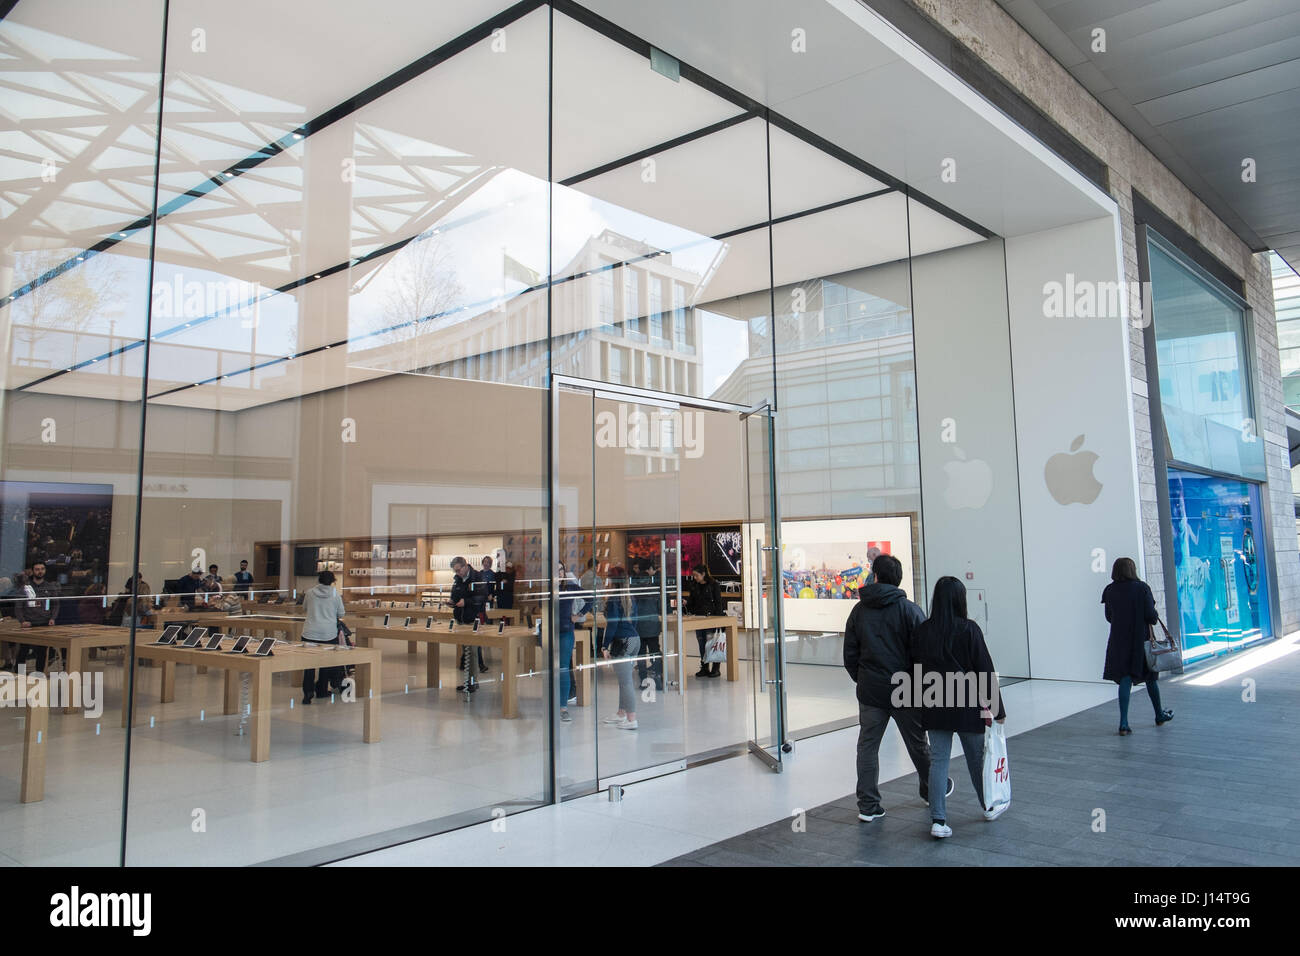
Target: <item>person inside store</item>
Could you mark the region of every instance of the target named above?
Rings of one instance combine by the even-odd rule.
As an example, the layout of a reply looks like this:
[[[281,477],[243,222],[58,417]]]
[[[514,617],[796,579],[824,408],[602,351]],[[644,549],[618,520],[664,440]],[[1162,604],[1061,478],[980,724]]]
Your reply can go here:
[[[209,566],[208,573],[202,580],[202,585],[201,590],[207,595],[219,595],[223,592],[222,580],[218,572],[218,567],[215,563]]]
[[[641,641],[641,653],[638,657],[636,668],[639,687],[644,687],[648,676],[652,677],[657,690],[663,690],[663,659],[660,641],[662,628],[659,572],[651,560],[632,562],[631,585],[635,626]]]
[[[23,599],[18,602],[17,617],[22,628],[26,629],[52,626],[57,615],[61,589],[59,585],[46,577],[46,565],[42,560],[33,564],[31,574],[22,585]],[[44,672],[49,652],[49,647],[29,645],[19,645],[15,665],[21,665],[31,656],[35,656],[34,671]]]
[[[303,604],[305,619],[302,635],[303,643],[315,645],[332,645],[340,642],[340,628],[345,612],[342,596],[333,588],[335,577],[333,572],[327,570],[319,572],[317,584],[305,593]],[[342,666],[319,668],[319,679],[315,669],[304,669],[302,678],[303,704],[309,705],[314,697],[325,697],[342,689],[346,669]]]
[[[700,562],[693,569],[691,575],[691,584],[686,600],[686,614],[700,616],[715,616],[723,614],[725,610],[722,600],[720,585],[710,573],[706,565]],[[706,646],[711,633],[703,631],[696,631],[700,654],[700,670],[694,675],[698,678],[719,678],[721,673],[719,662],[715,662],[710,666],[706,661]]]
[[[919,665],[924,685],[931,674],[942,675],[939,705],[921,707],[918,714],[927,733],[931,759],[929,780],[931,835],[936,838],[950,837],[953,829],[947,824],[945,783],[950,765],[953,734],[959,737],[973,788],[986,820],[992,821],[1006,809],[1007,803],[990,810],[984,800],[983,781],[984,731],[994,720],[1004,724],[1006,715],[999,690],[996,670],[979,625],[967,617],[967,595],[965,585],[955,577],[945,575],[936,582],[931,602],[929,619],[916,626],[910,644],[911,672]],[[973,689],[974,699],[965,699]]]
[[[497,575],[495,600],[497,609],[514,609],[514,591],[517,573],[513,562],[507,561],[502,572]]]
[[[604,719],[603,723],[617,729],[638,730],[636,707],[638,695],[633,676],[634,664],[633,659],[639,655],[640,639],[632,619],[633,612],[626,571],[622,566],[617,565],[610,569],[609,577],[605,582],[604,612],[606,623],[601,648],[601,657],[612,662],[619,689],[619,705],[617,713]]]
[[[75,605],[76,622],[80,624],[102,625],[105,621],[105,617],[107,610],[105,606],[106,596],[106,589],[103,583],[95,582],[88,585],[81,597],[76,600]]]
[[[252,573],[248,571],[248,560],[240,560],[239,569],[234,576],[235,591],[241,593],[247,598],[251,598],[251,591],[254,580]]]
[[[1160,622],[1153,595],[1148,585],[1139,578],[1135,561],[1128,557],[1120,557],[1113,563],[1111,581],[1104,589],[1102,595],[1106,621],[1111,624],[1102,679],[1118,683],[1118,703],[1120,714],[1119,736],[1129,736],[1132,732],[1128,720],[1131,689],[1135,683],[1144,683],[1154,711],[1155,726],[1159,727],[1173,719],[1173,711],[1163,709],[1157,674],[1147,663],[1145,648],[1150,626]]]
[[[483,595],[478,574],[462,556],[456,556],[451,563],[454,575],[450,599],[453,606],[453,617],[457,623],[472,626],[474,622],[484,620]],[[473,672],[472,663],[475,657],[474,648],[466,643],[463,647],[459,669],[467,671],[467,682],[456,689],[471,693],[477,692],[477,678]],[[484,660],[482,648],[477,647],[477,660],[480,673],[486,673],[488,669]]]
[[[929,801],[931,754],[917,708],[896,706],[892,698],[895,674],[909,672],[912,638],[915,630],[925,619],[925,613],[901,590],[902,564],[890,554],[879,554],[870,567],[875,580],[860,589],[858,600],[849,615],[844,630],[843,665],[856,685],[860,727],[857,745],[857,799],[860,821],[870,822],[885,815],[879,790],[879,747],[889,721],[893,718],[918,776],[921,799]],[[952,792],[954,782],[948,777],[945,796]]]
[[[201,571],[197,568],[192,568],[186,575],[179,579],[176,589],[180,596],[178,601],[182,607],[189,610],[196,610],[195,595],[202,591],[203,580]]]
[[[479,575],[480,587],[483,593],[483,600],[484,608],[494,607],[497,574],[493,571],[493,558],[485,555],[482,560]]]
[[[576,703],[574,680],[571,668],[575,641],[575,616],[576,612],[574,594],[580,590],[580,582],[560,561],[558,565],[559,590],[562,594],[557,604],[560,672],[559,677],[559,719],[567,724],[573,719],[566,708],[571,703]],[[568,597],[563,596],[563,592],[570,593]]]

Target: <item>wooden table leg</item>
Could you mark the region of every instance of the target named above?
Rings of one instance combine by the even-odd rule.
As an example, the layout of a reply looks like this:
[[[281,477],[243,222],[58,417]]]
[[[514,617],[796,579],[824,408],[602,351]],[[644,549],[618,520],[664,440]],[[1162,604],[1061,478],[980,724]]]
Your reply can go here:
[[[233,715],[238,712],[240,691],[240,673],[226,668],[224,674],[223,711],[224,715]]]
[[[538,639],[530,635],[523,643],[524,664],[528,672],[536,672],[537,666]]]
[[[82,665],[83,651],[78,641],[74,639],[70,641],[66,651],[65,668],[69,681],[65,686],[70,686],[74,674],[78,676],[74,679],[79,687],[82,680]],[[70,713],[79,709],[74,700],[71,705],[63,707],[63,713]]]
[[[169,703],[175,700],[175,686],[176,664],[174,661],[168,660],[163,662],[162,673],[162,687],[160,699],[162,703]]]
[[[408,655],[415,655],[417,651],[418,642],[414,641],[407,641],[407,651]]]
[[[426,687],[433,689],[438,689],[440,684],[440,656],[441,644],[432,641],[427,644],[426,677]]]
[[[725,628],[727,636],[726,680],[733,682],[739,680],[738,625],[729,625]]]
[[[362,702],[364,707],[363,728],[363,739],[367,744],[381,741],[380,714],[381,695],[374,686],[374,665],[370,663],[356,665],[355,674],[357,699]]]
[[[573,684],[576,689],[577,706],[585,706],[590,698],[592,678],[590,632],[578,631],[574,644],[574,651],[577,661],[575,668],[571,673]]]
[[[21,803],[41,802],[44,794],[46,755],[48,735],[49,707],[45,706],[34,707],[28,706],[25,725],[21,777]]]
[[[250,761],[255,762],[262,762],[269,759],[270,751],[271,692],[272,688],[271,674],[268,668],[261,666],[250,674],[252,682]]]
[[[517,679],[518,671],[518,638],[510,638],[504,655],[503,670],[502,699],[503,717],[510,719],[518,717]]]

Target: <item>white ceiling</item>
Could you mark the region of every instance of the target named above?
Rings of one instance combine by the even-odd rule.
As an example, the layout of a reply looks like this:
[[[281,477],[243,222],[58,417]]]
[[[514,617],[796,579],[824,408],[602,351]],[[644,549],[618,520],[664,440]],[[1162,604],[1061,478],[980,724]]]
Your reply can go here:
[[[556,183],[744,114],[739,105],[686,80],[676,82],[651,70],[645,57],[560,14],[555,15],[553,123],[547,123],[547,13],[540,9],[505,27],[504,44],[485,39],[162,218],[157,234],[158,279],[235,280],[266,288],[326,274],[262,302],[257,334],[235,315],[193,324],[155,312],[150,394],[351,338],[382,326],[400,273],[421,251],[438,253],[457,287],[436,301],[471,317],[522,285],[502,280],[503,254],[540,271],[546,264],[547,141]],[[898,54],[825,3],[799,0],[769,8],[771,22],[722,0],[701,9],[673,0],[655,9],[598,0],[590,6],[759,100],[774,94],[773,106],[836,145],[926,189],[986,226],[1038,227],[1099,208],[1065,190],[1056,173],[1044,167]],[[772,270],[766,227],[710,241],[768,218],[766,159],[770,147],[772,217],[772,248],[777,285],[842,272],[979,240],[979,234],[895,192],[810,213],[884,188],[880,179],[756,117],[650,155],[653,177],[639,160],[557,189],[555,207],[573,213],[556,224],[556,269],[588,238],[608,228],[639,240],[705,245],[720,263],[702,282],[697,300],[716,301],[766,288]],[[163,141],[165,188],[176,194],[347,98],[497,11],[499,1],[321,11],[304,0],[272,5],[237,2],[216,9],[194,0],[173,2],[168,94]],[[150,206],[121,202],[123,218],[106,227],[95,190],[139,185],[146,138],[117,174],[105,164],[119,154],[88,139],[79,148],[97,170],[59,180],[51,202],[32,188],[27,199],[52,210],[0,236],[9,249],[50,242],[75,251],[103,238]],[[79,66],[107,89],[122,62],[147,73],[152,4],[128,0],[137,31],[99,33],[96,21],[123,22],[87,0],[58,0],[81,11],[67,29],[42,6],[24,0],[0,27],[0,40],[26,43],[19,72],[33,85],[65,66],[42,59],[42,34],[7,29],[11,23],[102,43],[99,59]],[[239,408],[387,374],[384,368],[349,367],[349,357],[374,348],[369,340],[170,394],[161,401],[196,407]],[[137,400],[140,349],[36,386],[43,391]],[[147,229],[117,244],[110,257],[140,265],[117,293],[117,311],[142,315]],[[81,336],[75,357],[60,344],[42,368],[10,367],[5,380],[10,389],[95,355],[103,336]],[[959,188],[927,185],[928,155],[942,151],[949,131],[971,144],[959,161]],[[764,30],[789,21],[805,25],[812,55],[792,58]],[[440,237],[358,265],[356,258],[436,228]],[[12,177],[0,177],[0,197],[19,197],[31,178],[30,161]],[[45,284],[55,296],[88,273],[73,270]],[[185,40],[202,23],[208,52],[194,54]],[[237,26],[255,15],[260,29],[251,40]],[[124,129],[147,129],[147,118],[127,117]],[[694,24],[695,35],[671,28],[673,22]],[[126,320],[115,331],[128,337],[136,323]]]

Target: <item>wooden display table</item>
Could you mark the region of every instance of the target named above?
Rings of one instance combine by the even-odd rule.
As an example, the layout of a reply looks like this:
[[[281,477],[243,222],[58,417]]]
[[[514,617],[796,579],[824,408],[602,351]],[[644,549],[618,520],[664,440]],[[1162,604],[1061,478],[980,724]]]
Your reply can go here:
[[[378,685],[380,652],[368,647],[312,646],[277,644],[273,656],[263,658],[246,653],[239,654],[136,643],[135,656],[161,661],[163,673],[160,701],[164,703],[173,702],[175,694],[175,666],[181,663],[225,670],[224,714],[237,714],[239,709],[239,682],[242,674],[251,676],[251,706],[250,761],[259,762],[269,759],[272,676],[276,673],[355,665],[355,699],[363,705],[363,739],[367,744],[380,741],[380,693],[370,693]],[[123,694],[122,725],[127,726],[129,694]],[[233,639],[226,639],[222,649],[233,646]],[[135,692],[138,703],[141,689],[137,682]]]
[[[375,618],[381,621],[384,615],[389,615],[391,625],[400,627],[405,618],[409,617],[414,621],[419,621],[422,627],[425,619],[430,618],[443,621],[450,621],[454,617],[452,608],[438,607],[396,607],[390,608],[372,607],[353,604],[344,606],[348,614],[363,617]],[[520,625],[520,612],[516,609],[488,609],[487,614],[489,621],[506,620],[508,626]],[[407,652],[412,655],[416,653],[418,641],[412,640],[408,642]]]
[[[683,615],[682,620],[684,634],[701,631],[727,630],[726,680],[733,682],[739,679],[738,637],[740,621],[729,615],[704,616],[700,615]],[[581,646],[585,647],[586,656],[590,658],[590,633],[593,615],[589,613],[586,617],[587,626],[575,628],[575,651]],[[589,670],[583,672],[583,680],[579,686],[579,702],[583,702],[582,692],[589,689]],[[595,624],[598,629],[606,626],[604,614],[595,615]],[[666,622],[666,631],[672,631],[675,627],[674,617],[671,613]],[[685,660],[685,649],[680,650],[683,665]],[[683,688],[686,683],[683,667]],[[579,634],[583,635],[583,640],[576,639]],[[661,649],[664,642],[661,636]]]
[[[520,671],[520,653],[528,655],[535,646],[536,637],[530,629],[517,626],[508,626],[501,634],[493,627],[481,628],[478,634],[473,634],[469,626],[457,625],[455,629],[393,626],[361,625],[353,630],[358,647],[372,647],[375,640],[388,639],[427,644],[426,679],[428,688],[437,689],[440,684],[440,662],[439,645],[462,646],[468,642],[473,646],[500,648],[503,652],[502,716],[511,719],[519,717],[517,682]]]
[[[266,613],[242,614],[230,614],[218,611],[205,610],[197,612],[182,611],[157,615],[157,630],[173,624],[201,626],[227,633],[237,630],[239,634],[250,634],[256,636],[271,636],[282,635],[286,640],[300,641],[306,617]]]
[[[24,804],[43,800],[45,779],[46,751],[49,723],[49,685],[44,677],[25,676],[25,687],[19,688],[15,674],[13,679],[0,684],[0,704],[5,708],[23,707],[28,711],[25,720],[21,770],[20,801]],[[32,706],[27,696],[19,693],[20,689],[29,692],[38,685],[42,685],[41,697],[46,703],[42,706]]]
[[[0,640],[21,644],[47,647],[63,651],[65,655],[65,672],[80,674],[87,657],[86,652],[93,648],[127,648],[130,638],[130,628],[101,625],[52,625],[23,628],[9,619],[0,628]],[[70,713],[78,710],[78,706],[64,706],[63,713]],[[138,634],[155,633],[138,630]]]

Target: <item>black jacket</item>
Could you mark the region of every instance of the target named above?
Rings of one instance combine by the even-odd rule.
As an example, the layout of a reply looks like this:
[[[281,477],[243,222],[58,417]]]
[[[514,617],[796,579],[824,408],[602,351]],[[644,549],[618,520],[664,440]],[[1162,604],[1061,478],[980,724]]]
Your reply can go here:
[[[1104,590],[1102,596],[1106,619],[1111,624],[1102,679],[1118,682],[1127,675],[1136,683],[1157,678],[1146,664],[1144,644],[1148,637],[1148,627],[1159,619],[1149,585],[1139,580],[1111,582]]]
[[[912,669],[908,686],[913,694],[920,693],[922,706],[918,712],[924,729],[965,733],[982,733],[985,727],[981,713],[981,705],[997,700],[996,718],[1003,719],[1005,715],[993,662],[980,628],[975,622],[967,620],[955,635],[943,636],[931,621],[922,622],[914,631],[911,646]],[[938,706],[931,706],[931,698],[924,694],[928,674],[941,674],[939,684],[930,686]],[[918,690],[916,667],[920,665],[921,682]],[[974,675],[973,681],[964,675]],[[950,679],[949,674],[961,675]]]
[[[843,655],[845,669],[857,684],[857,697],[861,704],[892,709],[891,698],[894,674],[907,672],[910,665],[910,645],[914,629],[925,620],[924,612],[898,587],[877,582],[864,586],[846,624]]]
[[[18,604],[16,617],[20,621],[36,626],[48,625],[59,612],[61,604],[58,600],[61,594],[61,586],[47,576],[41,583],[30,582],[36,596],[35,607],[28,607],[29,601],[24,599]],[[50,607],[46,608],[46,600],[50,600]]]
[[[698,583],[691,577],[688,583],[689,591],[686,602],[686,612],[693,615],[712,616],[725,614],[725,607],[722,600],[719,582],[714,578],[708,576],[702,585]]]
[[[469,624],[478,619],[485,607],[486,595],[479,573],[471,568],[468,575],[463,579],[458,575],[454,575],[450,598],[453,609],[453,617],[459,623]],[[464,599],[464,606],[457,608],[457,602]]]

